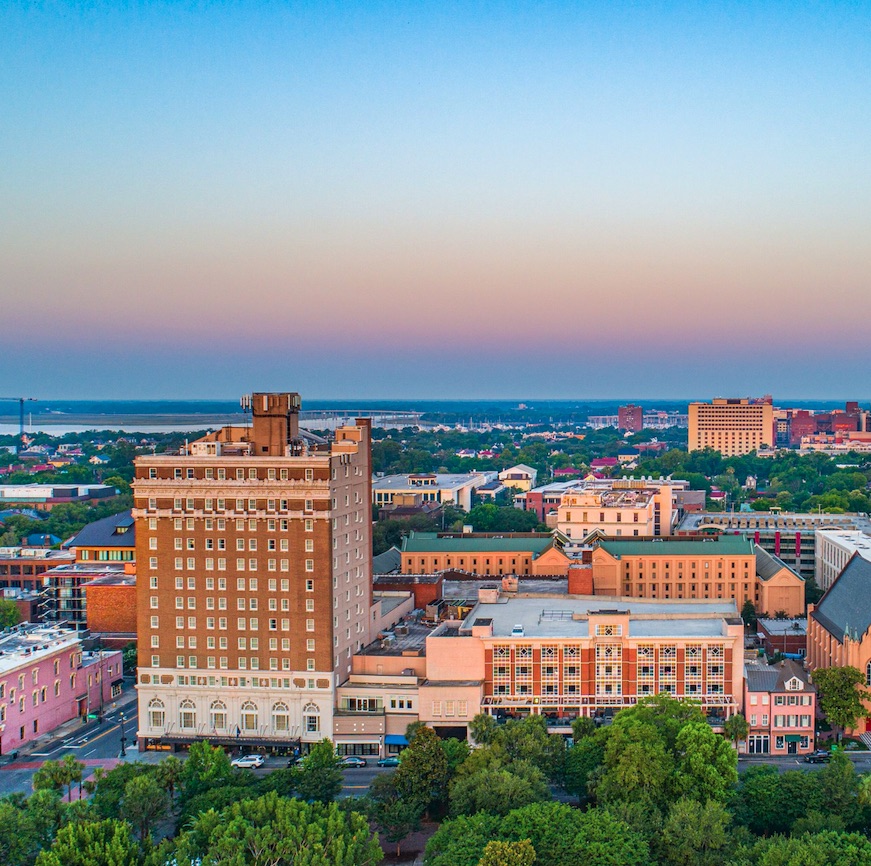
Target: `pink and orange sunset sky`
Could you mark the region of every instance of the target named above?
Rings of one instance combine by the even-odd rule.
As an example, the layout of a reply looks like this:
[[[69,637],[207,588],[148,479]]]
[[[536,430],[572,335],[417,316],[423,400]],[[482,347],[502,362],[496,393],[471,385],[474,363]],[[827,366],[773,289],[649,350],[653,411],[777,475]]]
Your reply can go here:
[[[871,5],[860,3],[9,3],[0,8],[0,288],[3,342],[0,393],[76,398],[229,397],[251,389],[294,388],[308,397],[645,398],[760,393],[809,398],[868,398],[871,296]]]

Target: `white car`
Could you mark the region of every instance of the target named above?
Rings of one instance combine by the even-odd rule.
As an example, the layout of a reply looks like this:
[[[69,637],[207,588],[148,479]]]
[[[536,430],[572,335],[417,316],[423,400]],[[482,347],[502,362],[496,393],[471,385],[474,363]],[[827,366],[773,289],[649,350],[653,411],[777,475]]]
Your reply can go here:
[[[259,768],[263,766],[265,762],[264,758],[260,755],[246,755],[235,759],[231,762],[231,766],[235,768]]]

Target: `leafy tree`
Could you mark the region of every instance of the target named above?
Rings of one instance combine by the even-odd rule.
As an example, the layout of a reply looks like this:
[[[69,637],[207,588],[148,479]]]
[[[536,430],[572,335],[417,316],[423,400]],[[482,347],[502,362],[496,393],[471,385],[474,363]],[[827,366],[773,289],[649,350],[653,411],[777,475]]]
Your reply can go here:
[[[74,755],[68,754],[62,757],[60,764],[62,776],[64,783],[68,788],[68,800],[72,802],[72,788],[74,784],[79,783],[79,798],[81,798],[81,785],[85,768],[85,764],[77,760]]]
[[[132,834],[130,826],[125,822],[114,819],[107,819],[100,821],[67,824],[59,830],[50,849],[41,852],[36,861],[36,866],[139,866],[141,859],[141,851]]]
[[[622,800],[641,801],[661,806],[671,801],[674,791],[675,760],[666,747],[663,736],[652,724],[639,721],[618,725],[619,713],[609,732],[604,757],[604,767],[596,785],[595,796],[600,802],[607,803]]]
[[[495,719],[489,714],[482,713],[473,717],[469,725],[469,731],[473,741],[479,745],[487,745],[494,741],[496,737],[498,729],[498,725]]]
[[[62,792],[65,784],[65,772],[59,761],[51,760],[47,760],[42,765],[34,774],[32,780],[32,784],[34,791],[46,790]]]
[[[605,746],[608,728],[604,728],[592,735],[576,741],[575,745],[567,752],[566,759],[564,781],[565,790],[583,800],[589,796],[589,783],[598,769],[603,765],[605,754]]]
[[[345,813],[338,805],[283,798],[273,792],[258,798],[243,800],[220,812],[210,810],[198,816],[189,829],[176,840],[174,860],[179,863],[199,862],[224,866],[373,866],[382,860],[383,854],[377,840],[370,832],[366,819],[356,812]]]
[[[8,801],[0,801],[0,862],[9,866],[23,866],[31,862],[38,845],[37,836],[31,817],[26,810],[15,805]]]
[[[859,779],[852,761],[840,750],[831,754],[830,761],[822,770],[815,774],[819,789],[819,802],[827,813],[838,815],[849,825],[854,821],[858,804]]]
[[[230,761],[223,749],[211,746],[207,741],[198,741],[191,745],[185,762],[181,780],[181,790],[185,800],[211,788],[229,784],[234,775]]]
[[[302,800],[330,803],[341,791],[343,778],[339,759],[336,755],[332,742],[325,738],[313,746],[299,765],[296,786],[297,794]]]
[[[538,862],[552,866],[575,866],[580,863],[596,866],[647,866],[649,855],[647,842],[621,821],[605,810],[597,809],[581,812],[561,803],[538,803],[511,812],[502,822],[499,835],[511,841],[530,840],[536,852]]]
[[[490,503],[475,505],[467,515],[466,522],[474,527],[475,531],[482,532],[527,532],[539,530],[542,526],[536,514],[530,511],[523,511],[510,506],[500,506]]]
[[[437,735],[431,728],[423,727],[417,730],[403,754],[400,765],[395,772],[396,785],[401,797],[407,802],[414,804],[423,809],[430,810],[441,805],[445,799],[449,777],[448,760]]]
[[[757,614],[754,603],[748,598],[744,603],[741,609],[741,616],[745,626],[751,627],[755,627],[757,619]]]
[[[417,804],[406,801],[401,797],[394,780],[394,774],[376,777],[373,782],[366,800],[367,813],[387,841],[396,844],[396,856],[399,857],[401,852],[401,843],[409,834],[418,830],[423,811]]]
[[[450,786],[450,810],[452,815],[468,815],[483,811],[492,814],[504,815],[513,809],[549,799],[550,795],[545,778],[539,770],[526,762],[518,762],[511,765],[515,772],[505,769],[487,769],[455,780]],[[523,776],[515,771],[521,763],[527,763],[527,771]]]
[[[587,716],[580,716],[571,723],[573,740],[576,744],[585,738],[594,735],[598,729],[593,718]]]
[[[677,787],[685,795],[704,803],[710,800],[724,801],[738,780],[737,767],[737,755],[728,742],[717,734],[705,722],[690,722],[682,728],[677,738],[676,751],[678,756],[677,775]]]
[[[138,775],[127,782],[122,803],[122,813],[128,821],[136,828],[140,842],[144,841],[149,834],[152,826],[166,816],[169,804],[169,798],[166,790],[161,786],[154,773]]]
[[[121,804],[128,782],[138,776],[154,770],[141,762],[120,763],[107,773],[94,773],[97,778],[96,788],[92,800],[93,807],[98,817],[105,818],[114,818],[120,814]]]
[[[711,800],[704,804],[690,798],[682,798],[672,805],[661,831],[658,848],[661,862],[670,866],[714,866],[722,861],[727,847],[731,841],[727,829],[730,822],[729,814],[721,803]]]
[[[449,776],[453,776],[456,771],[468,757],[471,751],[469,745],[466,741],[455,738],[447,738],[441,741],[441,746],[446,755],[448,766]]]
[[[862,834],[828,831],[789,838],[777,836],[761,840],[750,846],[743,847],[732,862],[741,866],[804,866],[864,866],[871,862],[871,841]]]
[[[425,851],[425,861],[428,866],[477,866],[488,843],[499,836],[500,818],[496,816],[481,813],[471,816],[464,816],[443,822],[427,843]]]
[[[732,741],[737,751],[739,741],[746,740],[749,733],[749,726],[744,716],[738,712],[727,718],[724,724],[724,735]]]
[[[817,669],[813,674],[813,681],[820,694],[820,708],[830,723],[842,729],[854,728],[858,720],[866,713],[862,702],[871,696],[864,688],[865,676],[859,669],[850,666]]]
[[[170,801],[174,800],[176,791],[183,777],[184,763],[172,754],[161,761],[157,766],[155,772],[156,778],[158,782],[169,795]]]
[[[0,599],[0,628],[7,628],[16,625],[20,622],[20,612],[15,602],[10,599]]]
[[[529,839],[515,842],[506,842],[495,839],[487,844],[477,866],[532,866],[536,861],[536,852]]]

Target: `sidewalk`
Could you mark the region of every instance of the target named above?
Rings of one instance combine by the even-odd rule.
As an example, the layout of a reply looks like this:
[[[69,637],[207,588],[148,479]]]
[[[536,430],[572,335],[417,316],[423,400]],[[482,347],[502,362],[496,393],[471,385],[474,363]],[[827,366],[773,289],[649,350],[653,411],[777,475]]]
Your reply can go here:
[[[5,754],[0,758],[0,765],[19,764],[42,753],[49,752],[62,745],[65,740],[78,735],[99,731],[106,722],[93,721],[83,724],[80,717],[76,717],[50,731],[14,750],[17,754],[17,759]],[[137,695],[135,687],[131,687],[104,708],[104,718],[110,714],[124,710],[136,701]],[[131,719],[131,730],[135,736],[129,738],[130,745],[135,749],[135,739],[136,721]]]

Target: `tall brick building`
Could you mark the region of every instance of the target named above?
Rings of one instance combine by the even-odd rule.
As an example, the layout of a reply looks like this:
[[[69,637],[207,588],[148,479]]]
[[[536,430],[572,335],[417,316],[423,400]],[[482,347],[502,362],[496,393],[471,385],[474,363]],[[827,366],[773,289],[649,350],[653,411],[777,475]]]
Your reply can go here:
[[[251,397],[252,426],[226,427],[190,444],[181,454],[138,457],[134,484],[138,594],[140,749],[158,745],[183,745],[203,737],[224,744],[289,746],[319,740],[331,734],[335,687],[350,674],[352,653],[368,643],[371,600],[370,433],[368,420],[336,429],[333,442],[318,441],[298,429],[299,395],[258,393]]]

